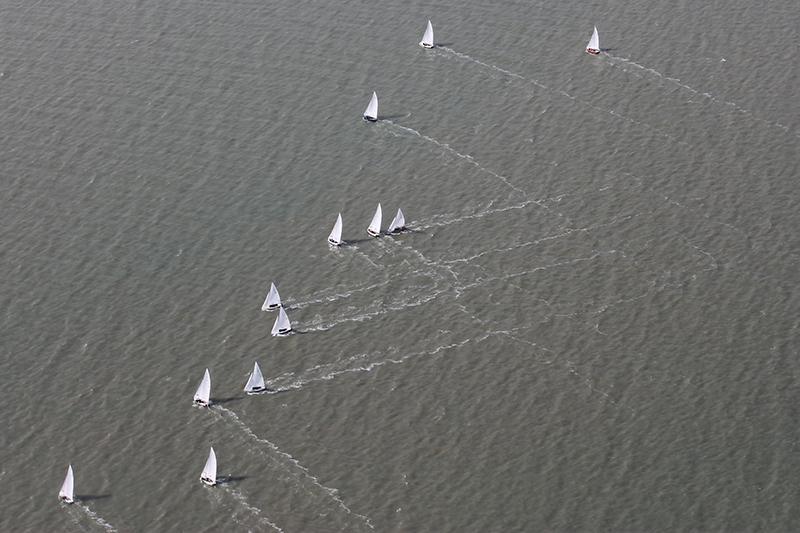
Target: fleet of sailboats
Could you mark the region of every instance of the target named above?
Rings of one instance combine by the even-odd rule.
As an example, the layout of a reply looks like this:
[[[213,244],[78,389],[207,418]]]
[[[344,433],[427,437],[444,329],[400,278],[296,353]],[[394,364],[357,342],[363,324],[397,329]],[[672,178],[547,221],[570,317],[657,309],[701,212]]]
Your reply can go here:
[[[275,310],[279,311],[271,332],[273,336],[283,336],[292,332],[291,323],[281,303],[281,298],[273,281],[261,309],[264,311]],[[207,367],[202,379],[194,395],[193,404],[201,406],[210,407],[211,377]],[[247,394],[257,394],[267,390],[264,378],[259,365],[256,361],[244,389]],[[217,484],[217,460],[214,448],[210,447],[209,454],[200,478],[203,483],[212,486]],[[66,503],[74,503],[74,473],[70,463],[59,493],[59,499]],[[328,237],[328,243],[334,246],[342,245],[342,217],[340,212]],[[387,230],[387,234],[396,234],[406,230],[405,219],[402,211],[399,207]],[[380,202],[366,231],[375,238],[381,234],[382,208]],[[374,92],[363,115],[364,120],[373,122],[378,120],[378,95]],[[429,49],[435,47],[432,23],[428,20],[424,34],[419,45]],[[600,54],[599,35],[595,26],[592,35],[586,47],[586,52],[595,55]]]
[[[70,504],[74,502],[74,479],[73,470],[71,464],[68,467],[66,475],[61,488],[59,492],[59,498],[62,502]]]
[[[208,368],[206,368],[202,379],[195,393],[193,401],[195,405],[206,407],[210,406],[211,402],[210,403],[211,380]]]

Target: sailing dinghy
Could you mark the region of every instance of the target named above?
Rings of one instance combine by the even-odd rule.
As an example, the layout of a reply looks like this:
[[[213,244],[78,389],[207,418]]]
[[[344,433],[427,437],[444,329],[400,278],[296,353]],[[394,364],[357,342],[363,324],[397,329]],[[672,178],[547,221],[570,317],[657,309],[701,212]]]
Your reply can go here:
[[[586,52],[593,55],[600,55],[599,38],[598,32],[596,26],[595,26],[591,37],[588,43],[586,48]]]
[[[288,335],[292,330],[291,324],[285,310],[281,307],[279,310],[279,315],[276,320],[274,324],[271,332],[272,336],[281,336]]]
[[[401,232],[406,229],[405,224],[405,219],[402,210],[398,208],[398,210],[395,216],[391,222],[387,231],[387,233],[392,234],[396,234]]]
[[[378,237],[381,231],[380,231],[382,220],[382,211],[381,204],[379,203],[370,224],[367,229],[368,234],[374,237]]]
[[[244,391],[248,394],[257,394],[266,391],[266,388],[263,376],[260,368],[257,362],[255,362],[253,370],[245,386]]]
[[[261,311],[274,310],[281,306],[281,301],[280,296],[274,282],[272,282],[268,294],[262,306]]]
[[[330,245],[336,246],[340,246],[342,243],[341,235],[342,237],[342,218],[340,213],[339,213],[336,221],[330,234],[329,233],[328,241]]]
[[[67,473],[59,493],[59,498],[62,502],[70,504],[74,503],[74,479],[73,470],[71,464],[68,467]]]
[[[211,380],[209,371],[206,367],[204,375],[200,384],[198,387],[193,400],[195,405],[203,407],[207,407],[211,404],[210,400]]]
[[[367,121],[374,122],[378,120],[378,100],[377,96],[375,92],[373,92],[371,99],[366,109],[363,114],[363,119]]]
[[[213,486],[217,484],[217,459],[213,447],[210,448],[209,454],[201,475],[201,481],[207,485]]]
[[[426,29],[424,33],[423,37],[419,45],[425,48],[432,49],[434,46],[434,38],[432,25],[430,20],[428,20]]]

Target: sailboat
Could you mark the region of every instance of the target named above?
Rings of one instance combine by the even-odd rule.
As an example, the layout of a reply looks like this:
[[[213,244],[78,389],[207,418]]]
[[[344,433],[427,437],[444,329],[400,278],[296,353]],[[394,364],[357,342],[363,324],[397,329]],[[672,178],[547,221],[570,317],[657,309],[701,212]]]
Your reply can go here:
[[[71,464],[68,467],[67,473],[59,493],[59,498],[62,502],[70,504],[74,502],[74,479],[73,470]]]
[[[207,485],[212,486],[216,485],[217,481],[217,459],[213,447],[210,447],[209,454],[201,475],[201,481]]]
[[[342,243],[341,235],[342,237],[342,218],[340,212],[330,234],[329,235],[328,240],[329,244],[336,246],[340,246]]]
[[[599,37],[598,32],[596,26],[595,26],[590,40],[587,45],[586,50],[587,53],[595,55],[600,55]]]
[[[432,25],[430,20],[428,20],[426,29],[422,39],[419,45],[425,48],[430,49],[434,47],[434,38]]]
[[[194,396],[194,404],[200,406],[207,407],[211,404],[210,400],[211,380],[209,371],[206,367],[204,375],[200,384],[198,387]]]
[[[267,296],[261,308],[263,312],[264,311],[278,309],[276,308],[281,307],[281,303],[280,296],[274,282],[272,282]]]
[[[263,376],[260,368],[257,362],[255,362],[253,370],[245,386],[244,391],[248,394],[253,394],[266,391],[266,388]]]
[[[395,216],[391,222],[387,231],[387,233],[392,234],[400,233],[406,229],[405,224],[405,219],[402,210],[398,208],[398,210]]]
[[[272,336],[281,336],[288,335],[292,330],[291,324],[285,310],[281,307],[279,310],[279,315],[276,320],[274,324],[271,332]]]
[[[379,203],[367,231],[370,236],[376,237],[380,235],[380,231],[382,219],[382,209],[380,203]]]
[[[363,119],[367,121],[374,122],[378,120],[378,100],[377,96],[375,92],[373,92],[371,99],[366,109],[363,114]]]

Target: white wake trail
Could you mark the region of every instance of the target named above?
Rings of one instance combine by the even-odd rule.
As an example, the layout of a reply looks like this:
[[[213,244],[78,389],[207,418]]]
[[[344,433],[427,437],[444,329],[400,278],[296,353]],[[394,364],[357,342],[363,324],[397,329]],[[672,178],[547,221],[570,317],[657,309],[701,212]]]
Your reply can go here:
[[[338,490],[321,484],[317,477],[311,474],[307,467],[303,466],[300,462],[288,453],[279,449],[278,446],[267,439],[257,436],[234,412],[220,405],[213,405],[211,411],[219,414],[225,419],[233,423],[237,426],[251,439],[256,442],[269,448],[272,453],[280,457],[294,468],[315,487],[321,490],[337,504],[342,509],[349,514],[357,517],[363,521],[370,529],[375,529],[368,516],[353,512],[338,495]]]
[[[104,530],[110,533],[118,531],[117,529],[104,519],[98,515],[98,514],[85,504],[84,504],[76,500],[75,506],[82,511],[84,515],[88,517],[93,523],[100,527]]]
[[[539,81],[534,78],[527,78],[519,74],[497,66],[492,64],[486,63],[466,54],[458,52],[448,47],[443,46],[438,48],[465,60],[470,61],[481,66],[501,73],[512,78],[534,85],[536,87],[558,94],[584,106],[599,112],[608,114],[617,118],[635,125],[649,130],[672,141],[685,146],[690,146],[688,142],[683,141],[672,135],[641,121],[626,116],[613,110],[596,106],[590,103],[579,99],[573,95],[561,89],[552,88]]]
[[[312,383],[332,380],[338,376],[349,373],[368,372],[385,365],[393,365],[402,364],[411,359],[422,357],[430,357],[444,351],[457,349],[469,343],[479,343],[493,335],[497,335],[505,332],[488,331],[477,337],[473,337],[446,344],[440,345],[431,350],[420,351],[401,354],[400,349],[394,346],[384,351],[359,354],[332,362],[314,366],[298,373],[285,373],[268,381],[268,387],[275,392],[281,392],[298,389]]]
[[[612,55],[604,51],[604,56],[610,59],[613,66],[617,66],[616,62],[624,63],[625,65],[650,74],[692,94],[703,98],[713,103],[735,110],[741,114],[746,115],[756,121],[780,130],[796,137],[800,137],[800,134],[791,132],[789,127],[779,122],[767,120],[756,115],[751,111],[733,102],[725,100],[714,95],[709,92],[696,89],[684,83],[678,78],[672,77],[664,74],[652,68],[637,63],[631,59]]]
[[[387,119],[382,121],[392,126],[417,136],[435,145],[449,153],[467,162],[483,172],[501,181],[506,186],[521,195],[527,196],[527,192],[512,184],[507,177],[501,175],[490,169],[483,166],[470,155],[461,153],[453,148],[448,144],[439,141],[412,128],[400,125]]]
[[[240,491],[223,485],[220,488],[230,495],[236,500],[240,507],[244,509],[259,521],[259,523],[281,533],[284,531],[279,526],[263,515],[261,509],[258,508],[249,503],[245,495]]]

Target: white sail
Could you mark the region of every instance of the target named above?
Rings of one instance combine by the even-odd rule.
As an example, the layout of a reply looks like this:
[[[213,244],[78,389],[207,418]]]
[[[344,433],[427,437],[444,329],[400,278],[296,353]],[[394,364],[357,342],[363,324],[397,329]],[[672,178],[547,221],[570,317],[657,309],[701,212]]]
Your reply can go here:
[[[329,233],[328,241],[330,244],[338,246],[342,243],[341,237],[342,235],[342,218],[340,213],[339,213],[336,221],[330,234]]]
[[[252,371],[244,389],[245,392],[250,393],[261,392],[266,389],[264,379],[260,368],[257,362],[255,362],[253,371]]]
[[[283,307],[279,308],[279,315],[276,320],[273,326],[272,331],[272,336],[277,336],[286,335],[292,331],[291,324],[287,315]]]
[[[373,121],[377,120],[378,116],[378,100],[377,96],[375,92],[373,92],[371,99],[365,111],[364,110],[363,118],[367,120]]]
[[[215,485],[217,478],[217,461],[215,453],[213,447],[210,447],[209,454],[201,475],[201,481],[209,485]]]
[[[211,380],[209,371],[206,367],[204,375],[200,384],[194,396],[194,402],[199,405],[207,406],[210,405],[210,400]]]
[[[272,282],[267,296],[262,306],[262,311],[273,310],[281,306],[280,296],[276,287]]]
[[[598,32],[596,27],[594,27],[593,33],[588,43],[586,48],[587,52],[599,53],[600,49],[599,42],[599,37]]]
[[[422,39],[420,43],[419,43],[421,47],[428,48],[433,48],[434,44],[434,38],[432,25],[430,20],[428,20],[426,29]]]
[[[405,227],[405,219],[401,209],[398,208],[398,210],[395,216],[391,222],[388,229],[388,233],[394,233],[402,231]]]
[[[367,231],[370,235],[375,236],[379,236],[382,220],[382,211],[381,204],[379,203]]]
[[[66,503],[74,503],[74,479],[73,470],[71,464],[70,464],[67,471],[66,476],[59,493],[59,498]]]

